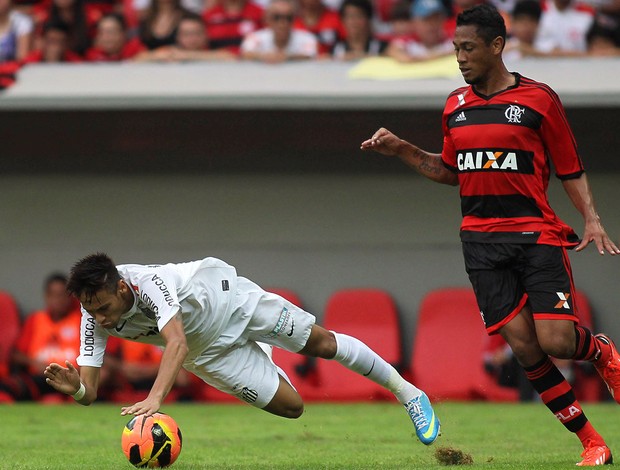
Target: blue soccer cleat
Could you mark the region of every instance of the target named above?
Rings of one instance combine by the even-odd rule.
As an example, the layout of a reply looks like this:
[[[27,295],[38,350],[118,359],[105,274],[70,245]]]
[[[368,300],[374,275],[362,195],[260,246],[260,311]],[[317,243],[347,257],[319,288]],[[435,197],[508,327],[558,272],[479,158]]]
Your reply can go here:
[[[432,444],[436,439],[440,433],[440,421],[436,416],[428,397],[424,392],[419,396],[414,398],[404,405],[413,423],[416,430],[416,435],[423,444],[428,445]]]

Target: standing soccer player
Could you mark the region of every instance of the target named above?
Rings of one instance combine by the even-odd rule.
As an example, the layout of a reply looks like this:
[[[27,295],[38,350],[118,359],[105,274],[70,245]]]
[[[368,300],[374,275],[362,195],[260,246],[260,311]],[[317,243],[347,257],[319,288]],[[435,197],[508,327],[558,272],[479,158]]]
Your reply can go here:
[[[494,7],[480,4],[458,15],[454,43],[457,62],[467,85],[449,94],[443,114],[444,143],[441,155],[426,152],[382,128],[360,145],[363,150],[372,149],[389,156],[397,156],[421,174],[436,182],[459,186],[463,219],[460,232],[466,269],[475,292],[487,332],[501,334],[510,346],[542,400],[569,431],[577,434],[584,448],[579,466],[592,466],[612,463],[612,455],[604,440],[588,421],[570,386],[548,356],[591,361],[602,376],[615,400],[620,403],[620,357],[612,341],[603,334],[595,335],[579,325],[574,309],[574,289],[567,248],[583,249],[593,241],[599,253],[620,254],[601,224],[567,118],[558,97],[548,86],[507,70],[501,58],[507,32],[503,19]],[[552,160],[556,171],[570,199],[585,221],[584,235],[581,241],[572,229],[559,219],[548,204],[546,193],[550,172],[548,157]]]
[[[187,263],[159,265],[115,265],[107,255],[99,253],[84,257],[73,266],[67,288],[82,303],[81,342],[80,355],[77,360],[79,373],[68,360],[65,365],[51,364],[45,370],[46,382],[58,390],[70,395],[82,405],[90,405],[96,398],[107,338],[113,336],[164,347],[158,374],[146,400],[122,408],[122,414],[151,415],[157,411],[173,385],[181,366],[214,387],[254,406],[282,417],[297,418],[303,413],[303,402],[286,375],[270,358],[271,346],[310,356],[332,359],[390,390],[404,406],[415,427],[418,438],[426,445],[432,444],[439,434],[440,424],[426,394],[402,378],[394,368],[363,343],[355,338],[327,330],[315,324],[315,317],[277,295],[265,291],[248,279],[237,276],[235,268],[214,257]]]

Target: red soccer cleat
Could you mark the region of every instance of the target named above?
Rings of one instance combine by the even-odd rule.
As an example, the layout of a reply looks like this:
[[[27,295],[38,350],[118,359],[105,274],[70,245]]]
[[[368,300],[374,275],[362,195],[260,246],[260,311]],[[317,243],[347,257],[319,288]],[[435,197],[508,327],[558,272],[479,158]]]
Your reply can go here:
[[[595,466],[611,464],[613,463],[613,458],[610,449],[605,445],[602,446],[596,445],[594,446],[588,447],[583,451],[581,455],[583,460],[575,465],[579,466]]]
[[[609,361],[605,365],[600,365],[595,364],[596,369],[603,379],[615,401],[620,404],[620,355],[613,342],[610,338],[603,334],[598,334],[594,336],[600,341],[610,346],[611,350]]]

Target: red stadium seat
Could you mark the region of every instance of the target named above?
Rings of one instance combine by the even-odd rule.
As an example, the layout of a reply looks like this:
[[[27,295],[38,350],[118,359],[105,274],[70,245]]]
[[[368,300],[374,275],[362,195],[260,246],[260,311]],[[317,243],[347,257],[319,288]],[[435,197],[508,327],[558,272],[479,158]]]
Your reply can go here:
[[[479,315],[479,311],[473,291],[469,288],[448,288],[433,291],[427,294],[422,301],[419,312],[411,361],[411,368],[414,384],[424,390],[432,399],[439,400],[449,399],[464,400],[478,399],[500,401],[516,401],[518,397],[518,390],[499,386],[485,371],[483,365],[483,351],[487,334]]]
[[[0,377],[7,375],[10,361],[10,356],[20,331],[20,318],[18,308],[15,301],[8,293],[0,291],[0,322],[2,325],[2,333],[0,336]]]
[[[365,343],[387,361],[398,367],[402,361],[400,330],[398,314],[394,301],[388,293],[375,289],[354,289],[337,291],[328,301],[325,312],[323,326],[328,329],[353,336]],[[387,390],[364,377],[351,371],[334,361],[319,359],[317,365],[319,387],[307,399],[326,401],[361,401],[383,399],[394,399],[393,395]]]

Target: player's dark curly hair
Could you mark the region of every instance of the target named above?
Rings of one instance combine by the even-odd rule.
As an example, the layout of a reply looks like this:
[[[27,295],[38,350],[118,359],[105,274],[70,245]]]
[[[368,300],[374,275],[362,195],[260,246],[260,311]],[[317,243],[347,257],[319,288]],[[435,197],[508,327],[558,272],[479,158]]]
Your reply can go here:
[[[67,285],[67,291],[80,299],[83,294],[88,302],[101,290],[105,289],[109,292],[113,293],[117,291],[118,282],[121,278],[114,262],[107,254],[99,252],[87,256],[81,259],[72,267]]]
[[[504,20],[502,16],[494,6],[487,4],[481,4],[475,6],[460,13],[457,17],[456,25],[459,26],[475,25],[477,33],[484,41],[487,46],[497,37],[502,37],[506,41],[506,28]]]

